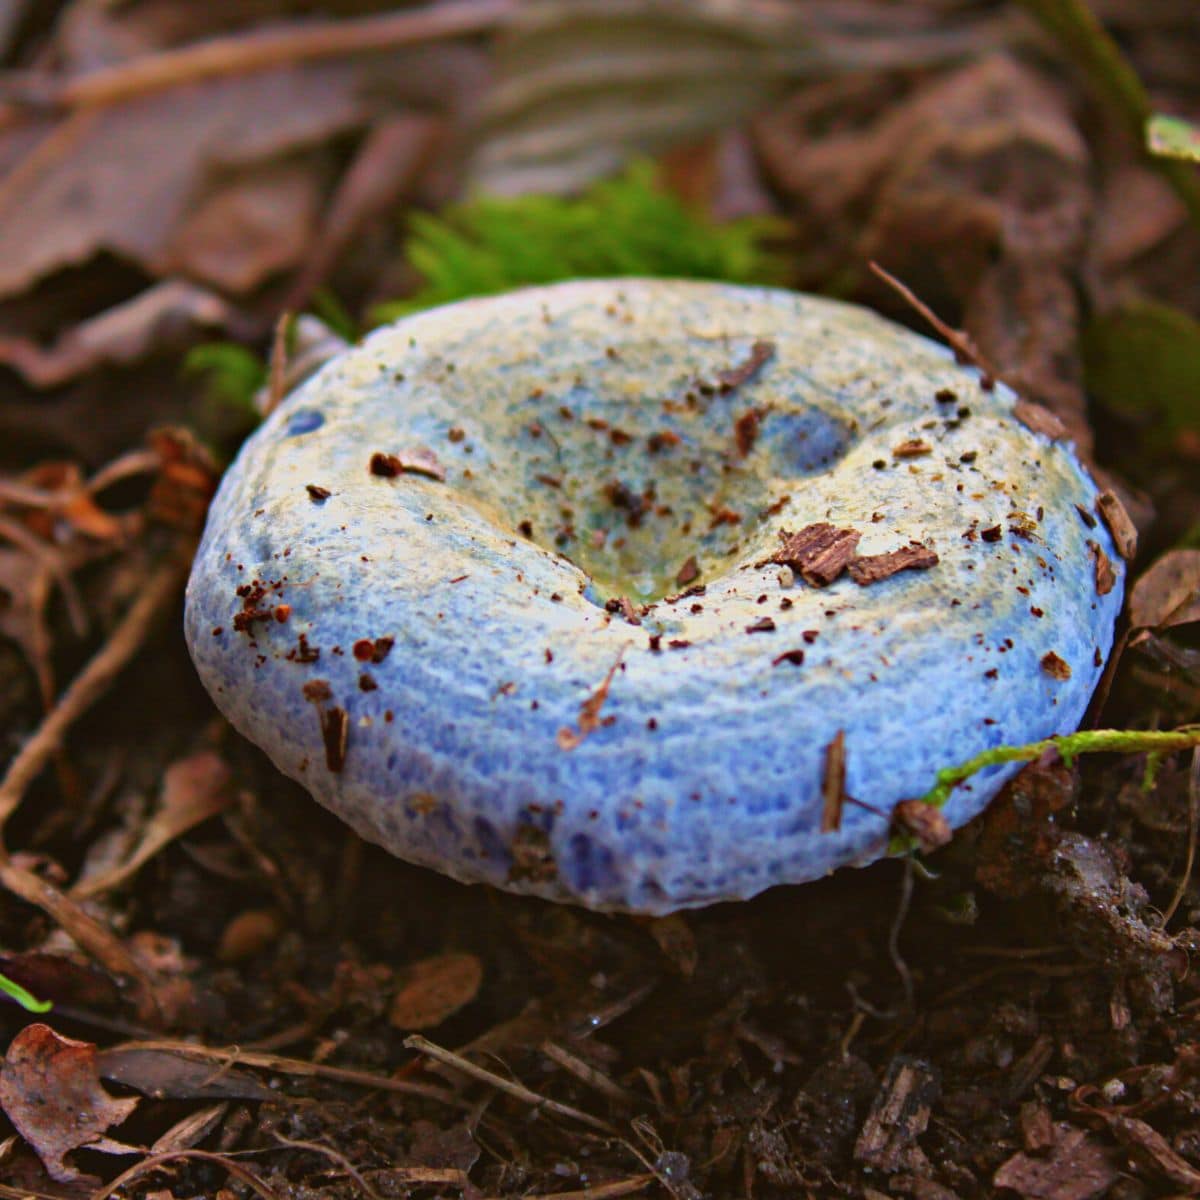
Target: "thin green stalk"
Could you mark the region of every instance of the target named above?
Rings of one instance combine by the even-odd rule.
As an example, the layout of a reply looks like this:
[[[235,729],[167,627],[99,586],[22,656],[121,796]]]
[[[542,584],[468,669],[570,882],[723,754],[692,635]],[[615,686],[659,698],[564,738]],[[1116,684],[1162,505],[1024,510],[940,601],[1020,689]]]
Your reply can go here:
[[[1154,114],[1150,100],[1141,81],[1115,41],[1104,28],[1084,0],[1021,0],[1022,4],[1057,41],[1085,74],[1096,91],[1124,120],[1137,144],[1144,149],[1148,123]],[[1179,160],[1147,155],[1147,161],[1167,179],[1187,208],[1193,220],[1200,225],[1200,181],[1188,163]]]
[[[1174,730],[1160,731],[1125,730],[1083,730],[1022,745],[1001,746],[986,750],[957,766],[944,768],[937,773],[935,785],[920,799],[929,804],[940,807],[946,802],[957,785],[978,772],[989,767],[1015,762],[1034,762],[1049,750],[1055,750],[1069,767],[1077,756],[1088,753],[1109,752],[1126,754],[1145,753],[1157,756],[1200,746],[1200,725],[1187,725]]]

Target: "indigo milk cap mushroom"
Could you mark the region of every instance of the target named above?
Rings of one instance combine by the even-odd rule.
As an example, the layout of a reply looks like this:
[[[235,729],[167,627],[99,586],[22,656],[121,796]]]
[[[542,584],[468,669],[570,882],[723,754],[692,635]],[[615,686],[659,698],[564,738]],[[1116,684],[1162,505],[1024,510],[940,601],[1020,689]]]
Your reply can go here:
[[[186,636],[202,679],[227,718],[324,804],[393,853],[460,878],[602,909],[657,913],[745,896],[885,854],[893,806],[928,790],[938,769],[992,747],[1074,730],[1098,680],[1121,602],[1124,568],[1096,508],[1097,489],[1068,444],[1023,423],[1010,390],[987,387],[944,348],[858,307],[778,290],[648,278],[566,283],[449,305],[398,321],[327,364],[262,423],[221,483],[188,587]],[[1017,767],[986,770],[956,789],[944,812],[953,827],[975,815]]]

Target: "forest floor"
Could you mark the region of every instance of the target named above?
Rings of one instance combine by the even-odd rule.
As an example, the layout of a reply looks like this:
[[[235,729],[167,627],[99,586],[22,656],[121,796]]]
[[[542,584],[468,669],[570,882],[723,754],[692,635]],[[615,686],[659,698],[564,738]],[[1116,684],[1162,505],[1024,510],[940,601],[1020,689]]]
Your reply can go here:
[[[405,244],[410,213],[439,211],[473,189],[576,191],[635,154],[652,156],[662,188],[715,221],[778,217],[770,255],[784,283],[866,303],[918,328],[921,320],[866,269],[875,259],[978,345],[1006,381],[1056,413],[1122,499],[1139,530],[1139,601],[1089,725],[1165,730],[1200,718],[1200,168],[1147,155],[1137,131],[1147,110],[1200,119],[1200,22],[1194,0],[1091,0],[1133,72],[1103,56],[1076,3],[933,0],[608,6],[548,3],[522,21],[507,0],[406,7],[363,0],[0,0],[0,761],[0,973],[52,1009],[1,1002],[0,1197],[621,1197],[1120,1197],[1200,1195],[1200,872],[1192,871],[1200,798],[1196,752],[1167,756],[1147,789],[1145,755],[1042,758],[946,850],[659,921],[612,917],[458,885],[364,845],[220,720],[196,678],[181,636],[181,586],[212,487],[254,417],[246,404],[281,313],[313,309],[342,327],[423,285]],[[188,348],[216,340],[216,376],[182,370]]]

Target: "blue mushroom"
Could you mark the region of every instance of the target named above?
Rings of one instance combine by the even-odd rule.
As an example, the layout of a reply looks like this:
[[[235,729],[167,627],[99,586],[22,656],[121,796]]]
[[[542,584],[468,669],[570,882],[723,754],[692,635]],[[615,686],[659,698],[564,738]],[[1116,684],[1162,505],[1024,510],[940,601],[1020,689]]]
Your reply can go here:
[[[188,643],[205,686],[233,725],[368,840],[457,878],[601,909],[659,913],[750,895],[884,855],[895,804],[926,792],[939,768],[996,746],[1074,730],[1099,678],[1121,604],[1124,568],[1097,508],[1098,490],[1070,448],[1002,386],[990,387],[943,348],[858,307],[782,291],[646,278],[569,283],[448,305],[389,325],[329,363],[265,420],[222,481],[192,573],[185,612]],[[955,827],[979,812],[1016,767],[983,771],[956,790],[944,813]]]

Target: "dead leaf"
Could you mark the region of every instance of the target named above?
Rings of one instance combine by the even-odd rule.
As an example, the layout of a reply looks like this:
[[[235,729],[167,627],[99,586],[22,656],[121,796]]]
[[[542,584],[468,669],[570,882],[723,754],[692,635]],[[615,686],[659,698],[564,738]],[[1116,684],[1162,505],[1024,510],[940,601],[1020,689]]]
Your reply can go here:
[[[22,1137],[37,1152],[51,1178],[63,1183],[89,1178],[65,1161],[65,1155],[80,1148],[115,1154],[137,1153],[136,1148],[106,1138],[103,1131],[126,1120],[141,1102],[135,1097],[116,1099],[102,1088],[97,1069],[97,1053],[95,1045],[60,1036],[48,1026],[39,1023],[26,1026],[10,1043],[0,1075],[0,1104]]]
[[[370,222],[383,218],[393,219],[428,163],[445,131],[442,121],[417,113],[382,118],[367,134],[353,163],[340,181],[315,238],[305,250],[303,264],[282,308],[296,312],[308,302],[314,290],[323,283],[340,257]]]
[[[155,1155],[169,1153],[196,1146],[217,1128],[229,1108],[228,1103],[218,1103],[201,1109],[184,1117],[158,1138],[150,1148],[150,1154]]]
[[[143,829],[139,843],[125,862],[97,876],[82,880],[71,890],[74,899],[86,899],[118,887],[132,876],[148,861],[179,836],[223,810],[232,800],[229,788],[230,772],[224,761],[212,751],[204,751],[172,764],[165,772],[162,793],[158,808]]]
[[[816,274],[824,278],[875,259],[904,281],[936,311],[967,330],[987,360],[1024,394],[1051,409],[1084,449],[1090,442],[1077,354],[1079,307],[1075,274],[1086,240],[1092,203],[1088,152],[1067,101],[1042,75],[1011,57],[996,54],[919,85],[908,97],[897,96],[897,81],[877,80],[805,90],[757,123],[758,144],[768,176],[793,199],[798,239],[814,246]]]
[[[216,1064],[210,1059],[190,1056],[183,1050],[119,1045],[99,1052],[96,1069],[103,1078],[137,1090],[146,1096],[160,1099],[263,1100],[278,1099],[278,1094],[258,1081],[253,1075],[225,1064]]]
[[[136,296],[74,326],[47,347],[28,337],[0,337],[0,362],[15,368],[36,388],[53,388],[103,365],[127,365],[147,355],[180,346],[186,336],[200,329],[220,329],[242,335],[254,332],[250,319],[212,292],[181,281],[170,281],[150,287]]]
[[[1130,623],[1133,628],[1166,628],[1200,621],[1200,549],[1179,549],[1169,551],[1154,562],[1139,578],[1133,587],[1130,599]]]
[[[323,182],[321,174],[310,165],[294,159],[265,165],[217,181],[187,214],[160,256],[158,270],[165,274],[178,274],[227,293],[247,294],[273,276],[306,258],[315,232]]]
[[[297,64],[207,79],[71,112],[0,185],[0,297],[18,293],[49,272],[86,261],[104,249],[157,274],[169,270],[178,257],[171,247],[193,212],[195,198],[224,173],[301,151],[365,124],[400,98],[443,107],[478,76],[477,56],[461,47],[427,46],[420,49]]]
[[[474,1000],[482,983],[483,967],[477,956],[467,953],[446,953],[423,960],[410,967],[404,974],[402,983],[391,1004],[389,1020],[394,1027],[407,1030],[434,1028]]]
[[[1000,1166],[993,1177],[994,1187],[1011,1189],[1027,1200],[1086,1200],[1104,1194],[1116,1179],[1118,1173],[1111,1160],[1110,1153],[1085,1131],[1064,1123],[1055,1125],[1055,1140],[1046,1156],[1034,1157],[1023,1152],[1015,1154]]]

